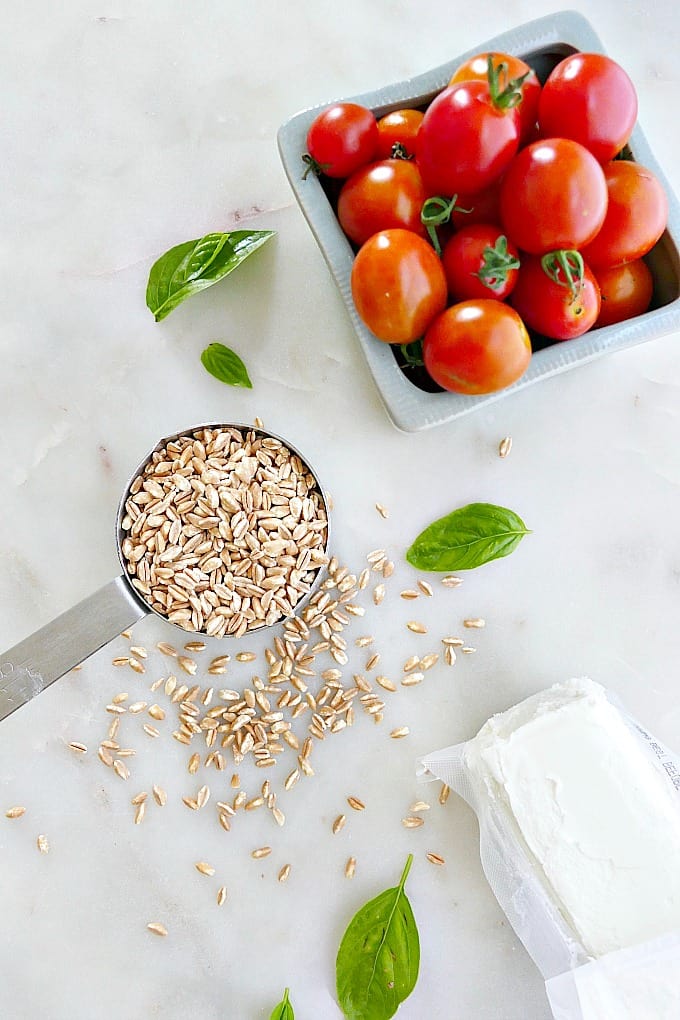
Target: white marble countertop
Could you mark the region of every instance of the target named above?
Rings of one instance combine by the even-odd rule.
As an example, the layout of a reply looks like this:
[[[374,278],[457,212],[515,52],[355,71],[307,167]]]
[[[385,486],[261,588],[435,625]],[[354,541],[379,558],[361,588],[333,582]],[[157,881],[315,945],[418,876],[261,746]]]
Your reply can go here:
[[[8,1020],[100,1020],[266,1018],[288,985],[298,1018],[335,1018],[334,957],[346,923],[362,903],[397,880],[409,850],[416,858],[407,887],[421,932],[422,962],[417,988],[398,1014],[408,1020],[547,1020],[549,1011],[540,975],[504,919],[480,871],[476,819],[455,796],[442,808],[433,792],[425,826],[409,832],[399,821],[422,791],[414,779],[415,756],[472,735],[488,715],[559,679],[586,673],[613,689],[660,740],[680,749],[676,669],[680,653],[679,602],[680,366],[676,334],[581,367],[430,433],[400,435],[386,418],[335,287],[286,182],[275,145],[276,128],[296,110],[416,74],[560,4],[484,0],[463,16],[442,0],[413,3],[196,3],[73,0],[59,11],[45,0],[29,0],[6,11],[0,48],[0,90],[3,96],[0,259],[3,283],[0,447],[7,472],[0,509],[0,650],[10,646],[118,574],[113,528],[117,502],[128,475],[159,437],[202,420],[262,420],[305,451],[335,498],[333,551],[356,571],[371,548],[386,546],[397,567],[382,606],[369,606],[351,634],[373,633],[388,677],[414,652],[437,651],[442,635],[460,632],[465,616],[483,616],[487,627],[474,633],[476,653],[430,670],[423,685],[389,695],[382,727],[365,717],[314,751],[315,776],[280,797],[288,820],[281,830],[264,811],[241,816],[226,834],[210,810],[194,815],[180,801],[199,786],[166,719],[160,740],[145,738],[139,720],[124,717],[121,731],[137,752],[126,784],[100,763],[95,752],[110,720],[103,708],[119,690],[147,700],[149,684],[172,669],[154,645],[178,633],[154,618],[137,625],[133,641],[150,649],[144,676],[111,665],[128,643],[121,637],[1,724],[0,758],[0,1014]],[[618,3],[576,3],[637,84],[642,127],[677,192],[680,142],[671,110],[679,84],[680,21],[674,1]],[[407,605],[397,594],[418,578],[402,557],[408,543],[428,521],[472,500],[511,505],[534,531],[512,556],[466,575],[462,586]],[[174,243],[242,225],[275,229],[278,236],[233,278],[188,302],[157,325],[143,303],[152,260]],[[198,354],[213,339],[241,352],[251,372],[253,391],[228,389],[203,371]],[[168,789],[169,803],[134,826],[131,797],[156,782]],[[225,682],[239,686],[264,667],[264,637],[248,641],[259,661],[230,665]],[[330,826],[352,793],[368,805],[335,837]],[[229,772],[206,774],[216,800],[227,794]],[[242,769],[243,786],[253,795],[265,775]],[[405,621],[426,618],[429,635],[411,635]],[[148,921],[162,921],[170,935],[160,940],[145,930]],[[359,862],[352,882],[342,874],[349,853]],[[271,857],[252,861],[249,850],[270,843]],[[198,859],[216,866],[213,879],[194,871]],[[513,436],[511,456],[498,458],[498,441]],[[410,726],[406,740],[389,740],[390,728]],[[428,849],[446,857],[442,869],[425,861]],[[7,821],[5,809],[25,804],[25,816]],[[79,758],[65,745],[82,740],[90,750]],[[352,648],[350,668],[361,669],[365,652]],[[275,877],[287,861],[293,866],[286,886]],[[40,832],[50,839],[47,857],[35,848]],[[229,890],[223,908],[214,902],[220,884]],[[387,521],[375,513],[376,500],[390,508]]]

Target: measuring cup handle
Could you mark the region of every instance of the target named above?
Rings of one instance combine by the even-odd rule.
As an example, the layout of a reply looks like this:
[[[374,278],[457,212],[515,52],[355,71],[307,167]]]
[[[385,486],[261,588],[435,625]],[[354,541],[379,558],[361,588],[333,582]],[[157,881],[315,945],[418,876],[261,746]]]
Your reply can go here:
[[[121,575],[10,649],[0,655],[0,722],[109,641],[147,614],[149,610],[133,591]]]

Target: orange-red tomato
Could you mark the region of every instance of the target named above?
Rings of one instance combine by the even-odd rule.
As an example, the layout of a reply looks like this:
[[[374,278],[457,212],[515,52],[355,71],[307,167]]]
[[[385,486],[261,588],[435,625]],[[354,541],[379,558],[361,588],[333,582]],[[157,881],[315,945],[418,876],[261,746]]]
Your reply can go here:
[[[608,203],[606,215],[601,229],[589,245],[582,249],[583,258],[592,268],[602,268],[636,260],[650,251],[665,229],[668,215],[668,199],[660,182],[652,172],[634,161],[614,160],[604,165],[603,169],[608,193]]]
[[[534,70],[522,60],[512,55],[494,52],[492,55],[494,67],[498,68],[503,63],[506,67],[505,82],[526,76],[521,86],[522,99],[519,105],[520,129],[520,142],[528,141],[536,126],[541,88],[540,82]],[[448,84],[453,85],[459,82],[474,80],[488,81],[488,53],[482,53],[464,62],[456,71]]]
[[[378,142],[377,122],[372,111],[356,103],[340,102],[332,105],[320,112],[309,127],[306,140],[309,159],[304,160],[315,173],[322,173],[329,177],[338,178],[347,177],[361,166],[374,158]]]
[[[476,298],[496,298],[503,301],[510,294],[516,282],[518,271],[518,252],[516,247],[506,239],[501,228],[491,224],[476,223],[460,228],[447,243],[442,253],[442,260],[450,295],[456,302]]]
[[[431,322],[446,307],[447,293],[446,279],[440,260],[429,243],[411,231],[400,229],[388,229],[373,235],[359,250],[353,264],[351,276],[351,291],[359,317],[378,339],[391,343],[409,343],[421,337]]]
[[[404,109],[391,112],[378,120],[378,146],[375,158],[386,159],[392,156],[392,151],[395,144],[401,145],[408,156],[413,157],[415,153],[415,141],[424,116],[423,112],[415,109]]]
[[[553,279],[544,271],[541,258],[534,256],[525,256],[522,260],[517,282],[510,298],[512,304],[528,327],[546,337],[556,340],[568,340],[578,337],[594,326],[600,311],[600,292],[596,279],[586,264],[583,268],[583,279],[574,292],[569,286],[562,268],[557,271],[557,279]]]
[[[596,323],[596,327],[606,326],[626,320],[642,314],[647,311],[651,302],[653,291],[653,279],[650,270],[641,258],[622,265],[596,271],[595,275],[601,292],[601,304],[600,313]]]
[[[497,391],[511,385],[524,373],[531,359],[531,343],[526,329],[518,313],[502,302],[492,298],[465,301],[451,306],[435,318],[425,334],[423,345],[423,359],[428,373],[444,389],[460,393],[478,395]]]
[[[427,233],[420,217],[422,206],[427,196],[418,167],[414,162],[400,159],[389,159],[370,164],[357,170],[343,185],[338,200],[337,213],[340,224],[347,235],[355,244],[361,245],[378,231],[391,228],[405,228],[425,237]]]

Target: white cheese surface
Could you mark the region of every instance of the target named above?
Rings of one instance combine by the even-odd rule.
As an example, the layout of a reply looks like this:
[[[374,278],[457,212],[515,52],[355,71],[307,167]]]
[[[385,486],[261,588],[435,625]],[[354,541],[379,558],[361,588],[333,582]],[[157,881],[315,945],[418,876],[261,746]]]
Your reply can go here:
[[[504,802],[559,908],[589,953],[596,956],[643,942],[680,926],[680,800],[672,785],[651,761],[601,687],[590,680],[574,680],[553,687],[490,719],[471,743],[466,756],[472,769],[482,777],[492,795]]]

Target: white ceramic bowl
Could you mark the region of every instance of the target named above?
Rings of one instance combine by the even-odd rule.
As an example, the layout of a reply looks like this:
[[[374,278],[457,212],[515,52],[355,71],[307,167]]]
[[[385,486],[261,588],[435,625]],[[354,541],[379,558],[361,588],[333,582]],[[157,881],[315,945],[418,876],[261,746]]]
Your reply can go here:
[[[577,339],[554,344],[535,351],[525,374],[512,386],[492,394],[477,397],[422,390],[404,374],[391,347],[377,339],[359,319],[350,292],[350,274],[355,253],[338,222],[331,202],[320,180],[312,174],[303,180],[304,165],[300,156],[306,151],[306,133],[315,117],[328,103],[298,113],[281,126],[278,133],[279,152],[290,184],[344,299],[364,356],[388,414],[396,427],[410,433],[443,424],[493,401],[507,397],[529,385],[605,354],[635,345],[680,329],[680,207],[638,124],[635,128],[629,143],[634,159],[658,175],[670,199],[668,228],[646,260],[654,277],[654,295],[650,311],[626,322],[594,330]],[[543,81],[559,61],[575,51],[605,52],[602,43],[586,19],[574,12],[562,12],[531,21],[485,42],[449,62],[415,77],[350,99],[371,108],[378,117],[402,107],[425,107],[448,82],[456,69],[466,59],[483,51],[500,51],[515,55],[529,63]]]

